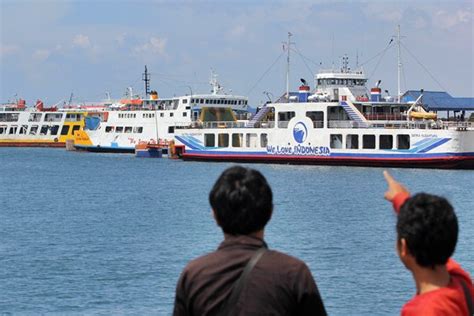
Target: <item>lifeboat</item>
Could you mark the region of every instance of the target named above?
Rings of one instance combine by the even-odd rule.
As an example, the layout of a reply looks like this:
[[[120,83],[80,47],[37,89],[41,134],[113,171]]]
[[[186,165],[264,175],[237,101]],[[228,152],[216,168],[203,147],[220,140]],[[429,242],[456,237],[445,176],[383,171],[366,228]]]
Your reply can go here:
[[[410,118],[417,119],[430,119],[435,120],[437,119],[437,115],[436,113],[422,112],[418,112],[412,111],[410,114]]]

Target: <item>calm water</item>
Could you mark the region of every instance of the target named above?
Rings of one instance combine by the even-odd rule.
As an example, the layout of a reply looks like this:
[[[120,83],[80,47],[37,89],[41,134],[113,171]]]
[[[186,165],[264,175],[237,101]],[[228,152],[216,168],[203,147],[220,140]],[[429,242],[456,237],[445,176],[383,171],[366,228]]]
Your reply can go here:
[[[66,314],[171,314],[174,297],[174,289],[181,270],[190,259],[216,248],[223,236],[211,217],[207,194],[217,177],[230,163],[202,163],[162,160],[138,159],[130,155],[90,154],[54,149],[2,149],[0,153],[0,313],[25,314],[47,313]],[[398,260],[394,248],[394,217],[390,205],[383,200],[385,186],[381,169],[314,166],[252,165],[263,173],[273,187],[275,198],[275,212],[265,235],[270,247],[301,258],[307,262],[316,279],[329,315],[395,315],[414,292],[411,276]],[[443,195],[453,202],[460,222],[460,236],[455,258],[472,274],[474,270],[473,246],[474,232],[473,171],[455,171],[395,169],[391,172],[399,179],[407,183],[413,192],[422,190]]]

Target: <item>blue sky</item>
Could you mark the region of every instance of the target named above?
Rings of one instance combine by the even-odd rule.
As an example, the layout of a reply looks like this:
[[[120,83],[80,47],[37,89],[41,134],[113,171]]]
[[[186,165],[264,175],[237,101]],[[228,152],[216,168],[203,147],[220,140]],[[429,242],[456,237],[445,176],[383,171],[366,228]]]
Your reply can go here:
[[[76,102],[102,100],[107,90],[115,98],[120,98],[129,85],[138,93],[144,92],[141,76],[145,63],[152,75],[151,87],[164,97],[189,93],[204,93],[210,90],[208,83],[211,69],[215,70],[223,86],[234,93],[249,96],[251,104],[257,105],[266,98],[262,91],[270,91],[275,97],[283,94],[286,87],[285,56],[279,57],[288,31],[293,32],[296,52],[292,51],[291,88],[296,91],[301,77],[312,83],[312,77],[321,68],[339,67],[341,57],[347,53],[354,68],[357,54],[360,65],[365,62],[364,69],[371,85],[381,78],[383,87],[394,94],[397,89],[397,62],[395,45],[377,58],[372,58],[384,50],[400,23],[403,36],[402,58],[403,64],[402,89],[446,90],[454,96],[474,96],[473,72],[474,24],[473,1],[223,1],[184,1],[140,0],[136,1],[0,0],[0,81],[0,102],[5,102],[18,96],[25,98],[30,105],[39,97],[49,105],[69,98],[70,92],[74,93]],[[275,65],[268,70],[276,59]]]

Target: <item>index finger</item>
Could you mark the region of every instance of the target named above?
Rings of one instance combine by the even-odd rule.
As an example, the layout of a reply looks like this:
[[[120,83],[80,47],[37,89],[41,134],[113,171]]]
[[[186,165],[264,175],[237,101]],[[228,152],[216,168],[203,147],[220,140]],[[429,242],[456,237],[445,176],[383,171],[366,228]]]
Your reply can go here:
[[[394,182],[396,182],[396,181],[390,174],[387,170],[384,170],[383,173],[384,177],[388,184],[390,184]]]

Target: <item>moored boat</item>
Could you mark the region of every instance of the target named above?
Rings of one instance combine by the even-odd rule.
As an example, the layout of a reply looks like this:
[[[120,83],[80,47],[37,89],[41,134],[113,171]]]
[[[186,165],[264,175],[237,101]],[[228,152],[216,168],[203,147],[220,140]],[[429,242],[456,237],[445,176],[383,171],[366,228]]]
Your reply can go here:
[[[136,145],[143,144],[161,144],[172,140],[176,129],[183,125],[187,126],[200,116],[218,117],[218,121],[224,119],[222,109],[232,108],[235,113],[247,113],[248,101],[246,97],[225,93],[217,80],[217,76],[213,74],[211,80],[212,92],[207,94],[192,94],[170,98],[160,98],[154,90],[144,99],[135,97],[130,92],[128,98],[122,100],[117,104],[111,106],[99,116],[94,117],[90,116],[86,119],[86,124],[83,131],[75,132],[74,145],[77,149],[96,152],[134,153]]]
[[[38,100],[34,108],[27,107],[25,100],[19,99],[16,103],[10,104],[5,104],[0,107],[0,147],[64,147],[67,140],[73,138],[74,132],[81,130],[84,125],[84,118],[87,113],[87,110],[73,109],[62,109],[55,107],[46,108],[42,101]]]

